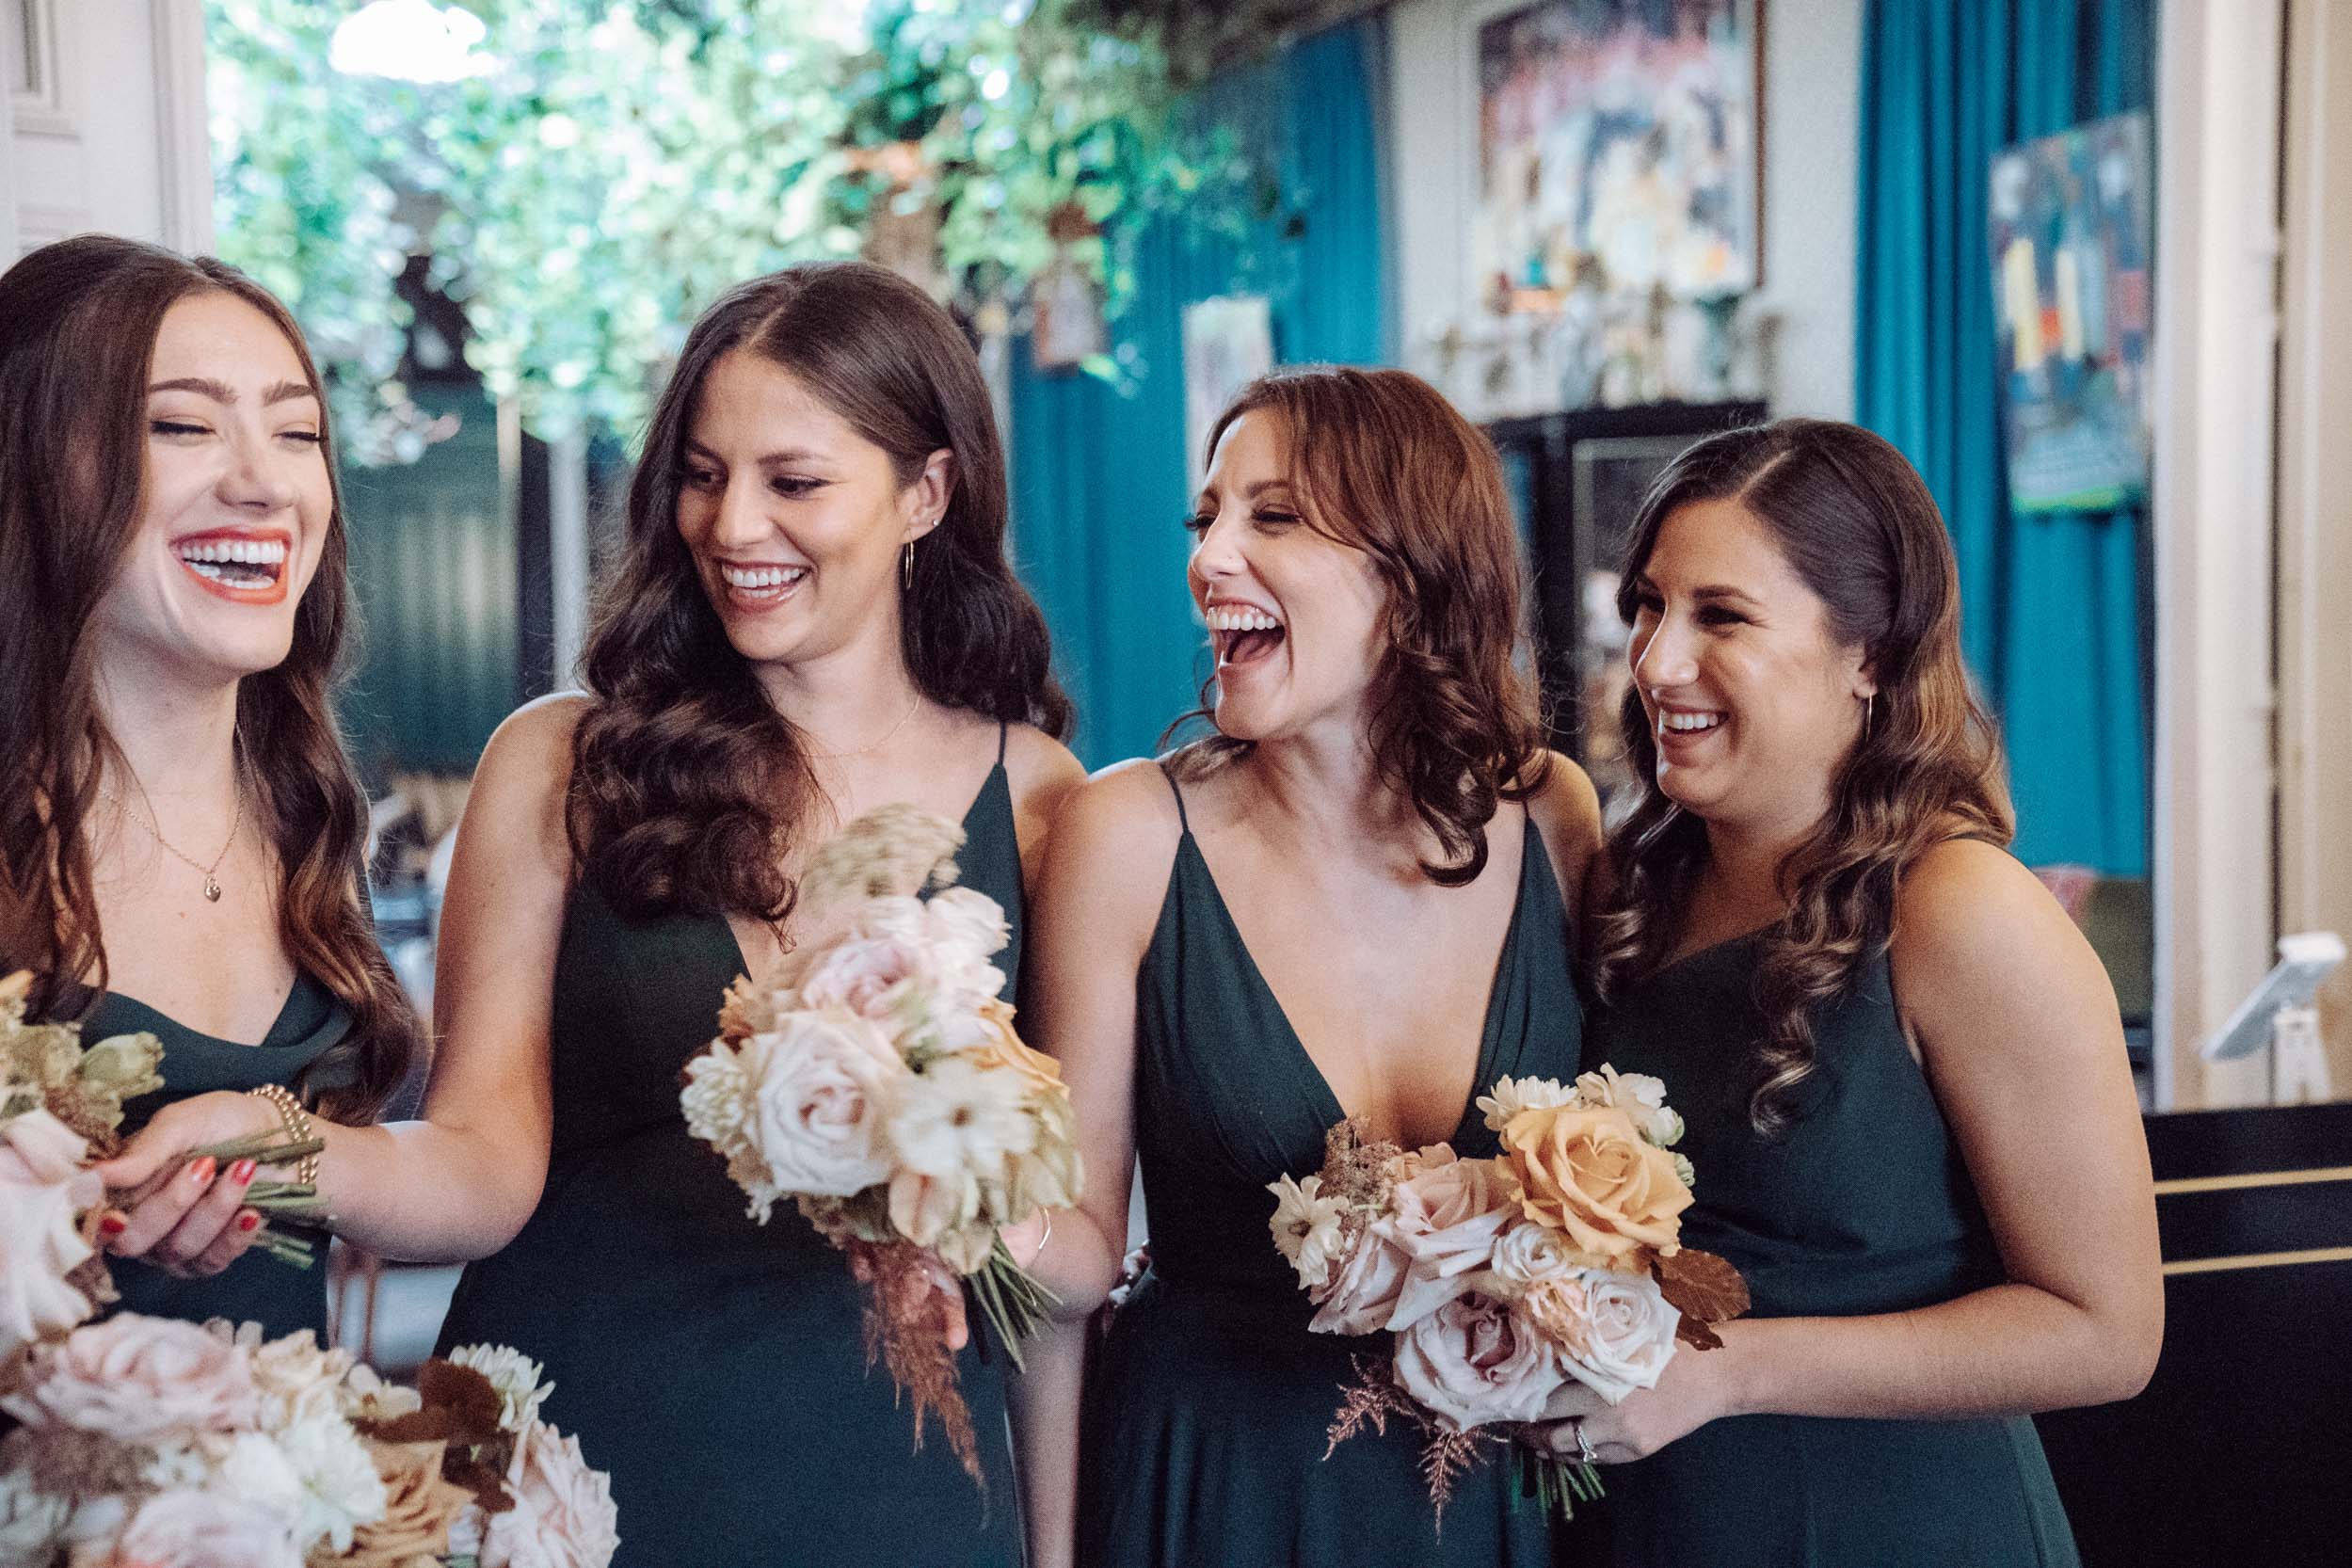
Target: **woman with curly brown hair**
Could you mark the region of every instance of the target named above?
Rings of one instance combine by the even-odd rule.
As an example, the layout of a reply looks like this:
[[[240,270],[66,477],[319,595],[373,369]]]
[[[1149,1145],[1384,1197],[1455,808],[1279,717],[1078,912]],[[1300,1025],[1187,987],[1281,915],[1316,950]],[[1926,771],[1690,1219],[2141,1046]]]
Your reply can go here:
[[[1932,497],[1893,446],[1849,424],[1791,420],[1702,440],[1663,473],[1636,520],[1618,606],[1632,630],[1624,735],[1643,787],[1608,845],[1615,889],[1605,914],[1586,1063],[1659,1076],[1684,1116],[1698,1181],[1682,1239],[1730,1258],[1748,1277],[1755,1310],[1721,1330],[1722,1349],[1675,1356],[1658,1385],[1610,1408],[1575,1386],[1554,1400],[1561,1452],[1597,1451],[1609,1496],[1570,1533],[1581,1559],[1628,1568],[1872,1568],[2076,1563],[2072,1539],[2027,1413],[2130,1397],[2153,1369],[2164,1307],[2149,1165],[2114,997],[2098,961],[2055,901],[2005,850],[2012,823],[1996,744],[1960,663],[1956,565]]]
[[[423,1048],[416,1022],[376,941],[361,882],[367,808],[334,720],[330,691],[349,622],[345,534],[319,380],[297,328],[277,299],[233,268],[112,236],[86,235],[36,249],[0,275],[0,968],[35,971],[34,1015],[81,1018],[88,1037],[149,1031],[164,1041],[166,1087],[126,1105],[126,1128],[177,1127],[195,1099],[225,1107],[224,1135],[274,1131],[312,1106],[357,1122],[376,1115]],[[327,1328],[324,1271],[298,1272],[256,1257],[222,1273],[250,1244],[261,1220],[242,1200],[258,1173],[249,1160],[221,1169],[205,1158],[150,1188],[148,1164],[107,1167],[119,1208],[100,1219],[111,1249],[154,1266],[115,1271],[124,1308],[160,1316],[261,1320],[274,1335]]]
[[[1044,621],[1006,564],[1002,454],[977,360],[951,317],[913,284],[873,265],[800,266],[740,286],[698,320],[655,411],[630,492],[626,545],[602,596],[584,662],[587,689],[526,706],[495,734],[478,769],[457,841],[441,936],[437,1001],[442,1044],[422,1121],[388,1129],[328,1128],[323,1180],[345,1233],[392,1256],[470,1258],[442,1341],[509,1343],[542,1362],[553,1390],[544,1410],[611,1479],[623,1537],[616,1568],[1018,1563],[1019,1521],[1003,1413],[1002,1357],[967,1349],[960,1372],[988,1484],[976,1488],[941,1432],[921,1443],[888,1378],[866,1375],[860,1289],[845,1258],[794,1214],[755,1226],[721,1161],[687,1131],[679,1101],[680,1069],[712,1038],[722,993],[739,971],[758,972],[792,941],[796,868],[831,829],[884,803],[908,802],[964,823],[961,878],[1005,907],[1016,947],[998,961],[1016,973],[1026,877],[1052,804],[1082,776],[1060,741],[1070,708],[1050,675]],[[1026,1263],[1040,1244],[1034,1223],[1008,1241]]]
[[[1501,1464],[1464,1480],[1437,1531],[1410,1432],[1324,1448],[1352,1346],[1307,1330],[1310,1308],[1268,1233],[1270,1182],[1320,1166],[1326,1129],[1351,1113],[1408,1148],[1449,1140],[1464,1155],[1494,1152],[1472,1098],[1501,1075],[1574,1075],[1579,1025],[1570,961],[1570,919],[1600,837],[1593,790],[1576,767],[1543,750],[1536,702],[1526,679],[1516,538],[1494,450],[1426,384],[1400,372],[1317,369],[1271,376],[1248,388],[1213,431],[1189,575],[1215,659],[1203,707],[1217,734],[1161,759],[1112,768],[1079,792],[1057,827],[1040,896],[1031,1016],[1072,1085],[1089,1175],[1086,1203],[1049,1243],[1054,1273],[1096,1282],[1035,1350],[1018,1394],[1036,1563],[1181,1565],[1544,1564],[1549,1529]],[[1075,1451],[1084,1313],[1111,1283],[1127,1238],[1128,1178],[1140,1154],[1151,1234],[1151,1267],[1117,1313],[1087,1382],[1083,1498]]]

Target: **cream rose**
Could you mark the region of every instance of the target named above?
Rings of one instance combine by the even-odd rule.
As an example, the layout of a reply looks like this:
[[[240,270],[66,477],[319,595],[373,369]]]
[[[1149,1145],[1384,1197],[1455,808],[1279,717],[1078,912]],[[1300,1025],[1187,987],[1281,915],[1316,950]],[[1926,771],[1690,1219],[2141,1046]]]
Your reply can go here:
[[[1566,1381],[1560,1363],[1545,1338],[1517,1319],[1508,1304],[1487,1296],[1470,1294],[1456,1297],[1400,1333],[1396,1342],[1395,1372],[1403,1389],[1448,1427],[1459,1430],[1498,1422],[1532,1421],[1540,1416],[1547,1398]]]
[[[1561,1242],[1560,1231],[1522,1216],[1501,1232],[1495,1241],[1490,1270],[1503,1288],[1502,1293],[1516,1295],[1541,1280],[1564,1275],[1576,1266]]]
[[[1669,1154],[1645,1141],[1629,1112],[1620,1107],[1565,1108],[1523,1110],[1501,1132],[1502,1153],[1518,1183],[1526,1217],[1563,1231],[1569,1246],[1610,1264],[1633,1263],[1646,1247],[1671,1251],[1677,1243],[1680,1213],[1692,1200]]]
[[[849,1197],[888,1178],[893,1164],[885,1125],[896,1088],[908,1075],[888,1036],[872,1021],[844,1011],[795,1012],[779,1018],[776,1030],[753,1036],[740,1048],[739,1061],[750,1089],[754,1113],[749,1132],[776,1186],[787,1193]]]
[[[1388,1224],[1409,1259],[1406,1278],[1385,1328],[1401,1331],[1472,1288],[1475,1276],[1490,1265],[1496,1238],[1516,1214],[1516,1205],[1495,1178],[1496,1165],[1487,1160],[1430,1160],[1425,1150],[1422,1168],[1394,1188]]]
[[[152,1496],[139,1504],[114,1543],[112,1562],[120,1568],[299,1568],[304,1560],[282,1515],[224,1490],[180,1489]]]
[[[1619,1402],[1634,1390],[1654,1387],[1674,1352],[1680,1312],[1666,1301],[1654,1277],[1591,1269],[1580,1275],[1587,1301],[1583,1316],[1588,1342],[1571,1352],[1568,1364],[1571,1373],[1610,1404]]]
[[[1583,1281],[1583,1270],[1556,1274],[1548,1274],[1530,1280],[1514,1304],[1523,1320],[1546,1338],[1558,1352],[1569,1358],[1583,1355],[1590,1350],[1590,1297]]]
[[[522,1436],[506,1478],[516,1507],[489,1517],[481,1552],[481,1568],[604,1568],[618,1546],[617,1517],[606,1476],[588,1467],[575,1438],[561,1436],[544,1423],[537,1423]]]
[[[1315,1332],[1359,1336],[1385,1328],[1394,1313],[1412,1264],[1412,1256],[1384,1218],[1362,1225],[1348,1251],[1331,1270],[1323,1286],[1309,1289],[1309,1297],[1320,1308],[1308,1325]]]
[[[62,1424],[130,1445],[200,1432],[227,1432],[252,1427],[258,1419],[258,1395],[245,1351],[192,1323],[126,1313],[76,1330],[61,1342],[36,1349],[20,1387],[0,1400],[0,1408],[30,1425]]]
[[[799,986],[800,1004],[806,1009],[839,1009],[887,1026],[893,1022],[895,1010],[909,984],[924,980],[924,955],[916,942],[895,936],[847,938],[813,955]]]
[[[86,1142],[44,1110],[35,1110],[0,1123],[0,1354],[29,1341],[67,1332],[90,1315],[97,1304],[65,1277],[96,1255],[80,1231],[79,1214],[104,1202],[103,1179],[81,1163],[88,1153]]]

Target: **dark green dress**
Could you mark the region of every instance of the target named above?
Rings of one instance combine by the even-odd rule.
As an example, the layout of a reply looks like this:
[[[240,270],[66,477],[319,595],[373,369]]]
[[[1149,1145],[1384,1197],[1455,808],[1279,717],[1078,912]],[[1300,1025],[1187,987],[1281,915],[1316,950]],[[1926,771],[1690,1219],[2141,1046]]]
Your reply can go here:
[[[1310,1334],[1311,1305],[1270,1236],[1271,1181],[1320,1168],[1326,1130],[1345,1114],[1244,946],[1187,824],[1160,917],[1139,973],[1134,1124],[1150,1225],[1151,1268],[1117,1314],[1088,1383],[1080,1568],[1534,1568],[1548,1561],[1549,1529],[1532,1498],[1519,1498],[1513,1464],[1490,1462],[1459,1482],[1439,1531],[1417,1465],[1421,1439],[1393,1421],[1385,1436],[1358,1435],[1325,1458],[1326,1435],[1356,1354],[1387,1352],[1388,1338]],[[1471,1100],[1498,1077],[1574,1074],[1580,1032],[1564,906],[1537,830],[1528,824],[1515,906],[1495,971]],[[1462,1156],[1494,1155],[1497,1143],[1468,1104],[1450,1142]]]
[[[270,1083],[291,1086],[304,1070],[344,1038],[353,1021],[347,1009],[312,977],[299,973],[273,1026],[260,1045],[242,1045],[198,1032],[135,999],[110,991],[83,1023],[82,1036],[86,1043],[140,1031],[153,1033],[163,1043],[165,1089],[126,1101],[123,1131],[135,1132],[167,1104],[214,1091],[240,1092]],[[319,1239],[318,1260],[309,1269],[296,1268],[259,1252],[249,1252],[217,1275],[182,1279],[137,1261],[114,1259],[109,1268],[122,1299],[112,1310],[201,1321],[213,1318],[259,1322],[272,1338],[310,1328],[325,1339],[328,1317],[324,1238]]]
[[[912,1414],[885,1369],[868,1370],[860,1338],[864,1296],[846,1261],[786,1202],[760,1227],[715,1153],[687,1132],[679,1102],[681,1068],[713,1038],[723,991],[746,966],[722,916],[628,921],[584,883],[570,897],[554,977],[552,1054],[554,1124],[551,1165],[538,1208],[506,1249],[466,1268],[440,1336],[440,1348],[498,1342],[542,1362],[553,1388],[542,1415],[579,1442],[587,1464],[610,1473],[621,1543],[613,1568],[1013,1568],[1022,1552],[1000,1352],[966,1351],[959,1378],[984,1459],[985,1494],[962,1468],[935,1418],[917,1451]],[[1001,904],[1014,936],[998,967],[1017,975],[1023,895],[1010,792],[1000,759],[967,815],[959,880]]]
[[[1796,1122],[1776,1140],[1759,1138],[1747,1115],[1752,1080],[1741,1058],[1762,1026],[1752,995],[1758,941],[1753,936],[1704,950],[1660,970],[1589,1020],[1584,1062],[1658,1076],[1688,1128],[1680,1145],[1697,1171],[1696,1201],[1682,1220],[1685,1242],[1726,1256],[1749,1280],[1756,1317],[1872,1315],[1926,1307],[2001,1282],[2005,1276],[1986,1218],[1951,1132],[1899,1027],[1886,957],[1870,960],[1850,994],[1816,1016],[1817,1070],[1798,1091]],[[1640,1462],[1606,1468],[1607,1501],[1580,1515],[1568,1533],[1579,1561],[1637,1568],[2076,1568],[2077,1550],[2030,1419],[1863,1420],[1763,1415],[1716,1420]]]

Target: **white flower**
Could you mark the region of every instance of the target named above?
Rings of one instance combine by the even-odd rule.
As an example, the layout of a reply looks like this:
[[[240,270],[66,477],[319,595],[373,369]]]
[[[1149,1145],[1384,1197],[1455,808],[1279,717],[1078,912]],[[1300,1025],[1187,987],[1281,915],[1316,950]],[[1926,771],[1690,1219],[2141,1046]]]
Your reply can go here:
[[[198,1490],[216,1484],[234,1494],[250,1506],[277,1516],[290,1532],[306,1508],[305,1486],[294,1458],[280,1443],[259,1432],[243,1432],[226,1439],[214,1438],[208,1446],[217,1450],[207,1455],[202,1449],[162,1453],[144,1478],[160,1490]],[[208,1461],[209,1478],[199,1466]]]
[[[537,1418],[538,1409],[555,1385],[543,1382],[544,1368],[511,1347],[484,1344],[462,1347],[453,1352],[447,1359],[455,1365],[471,1368],[487,1377],[502,1397],[501,1426],[507,1432],[520,1434]]]
[[[1686,1156],[1675,1152],[1672,1157],[1679,1178],[1687,1189],[1695,1190],[1695,1168],[1691,1160]]]
[[[332,1412],[298,1423],[278,1436],[278,1442],[301,1488],[296,1517],[296,1535],[306,1549],[322,1539],[339,1552],[349,1549],[355,1527],[382,1518],[389,1496],[370,1452],[347,1422]]]
[[[415,1389],[384,1382],[370,1367],[356,1364],[346,1374],[339,1393],[339,1408],[347,1418],[387,1422],[420,1410],[424,1400]]]
[[[1018,1072],[964,1056],[949,1056],[934,1061],[922,1073],[907,1076],[898,1086],[897,1103],[889,1115],[888,1135],[902,1167],[941,1180],[962,1176],[986,1180],[1002,1180],[1009,1157],[1030,1153],[1036,1147],[1037,1125],[1030,1111],[1028,1083]]]
[[[1338,1198],[1321,1196],[1320,1175],[1311,1175],[1302,1182],[1286,1176],[1267,1189],[1278,1198],[1278,1207],[1270,1225],[1275,1244],[1297,1272],[1303,1287],[1311,1290],[1324,1286],[1342,1248],[1346,1204]]]
[[[83,1167],[86,1142],[44,1110],[35,1110],[0,1122],[0,1355],[24,1343],[70,1331],[94,1310],[95,1304],[65,1277],[95,1256],[79,1232],[78,1214],[104,1202],[103,1178]]]
[[[313,1332],[306,1329],[275,1340],[264,1340],[259,1323],[246,1323],[235,1332],[234,1342],[247,1346],[262,1401],[261,1422],[264,1430],[278,1432],[300,1422],[341,1414],[343,1381],[354,1367],[350,1352],[319,1347]],[[216,1321],[209,1326],[218,1332],[227,1325]]]
[[[1501,1293],[1514,1298],[1539,1280],[1562,1277],[1576,1268],[1560,1233],[1540,1223],[1521,1219],[1505,1229],[1496,1240],[1489,1268],[1504,1288]]]
[[[1583,1074],[1576,1080],[1576,1091],[1586,1105],[1617,1107],[1629,1112],[1645,1141],[1660,1147],[1670,1147],[1684,1135],[1683,1118],[1666,1105],[1666,1086],[1660,1079],[1647,1074],[1620,1074],[1607,1063],[1594,1072]]]
[[[1551,1079],[1512,1079],[1507,1077],[1496,1080],[1488,1094],[1478,1098],[1475,1106],[1483,1112],[1486,1128],[1500,1132],[1516,1114],[1528,1109],[1548,1109],[1573,1104],[1577,1097],[1575,1091]]]
[[[72,1505],[65,1499],[35,1490],[30,1475],[21,1467],[0,1472],[0,1564],[44,1562],[65,1528]]]
[[[924,906],[924,930],[941,983],[958,1007],[967,1008],[1000,993],[1006,977],[990,960],[1009,941],[1009,928],[1002,909],[994,900],[969,888],[952,887],[937,892]]]
[[[1571,1374],[1613,1405],[1632,1392],[1654,1387],[1674,1352],[1680,1312],[1666,1301],[1654,1277],[1606,1270],[1586,1270],[1579,1274],[1586,1292],[1585,1345],[1565,1363]]]

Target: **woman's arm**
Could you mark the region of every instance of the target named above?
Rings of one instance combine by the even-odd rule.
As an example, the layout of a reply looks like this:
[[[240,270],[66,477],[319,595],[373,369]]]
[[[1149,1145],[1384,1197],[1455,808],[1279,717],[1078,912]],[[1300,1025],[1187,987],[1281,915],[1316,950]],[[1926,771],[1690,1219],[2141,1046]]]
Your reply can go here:
[[[1057,1058],[1072,1095],[1084,1166],[1084,1193],[1080,1208],[1060,1215],[1035,1272],[1062,1299],[1061,1308],[1024,1351],[1029,1371],[1011,1387],[1032,1568],[1065,1568],[1074,1560],[1081,1383],[1090,1320],[1114,1281],[1125,1251],[1133,1156],[1132,1103],[1137,975],[1157,918],[1178,832],[1165,779],[1150,762],[1129,762],[1107,771],[1070,794],[1052,827],[1032,920],[1022,1019],[1031,1042]]]
[[[1601,809],[1596,791],[1585,770],[1564,755],[1550,751],[1544,783],[1526,803],[1548,857],[1574,930],[1582,930],[1592,904],[1593,870],[1602,860],[1603,833]]]
[[[1587,1437],[1611,1461],[1638,1457],[1718,1416],[1756,1412],[1841,1417],[1945,1418],[2014,1415],[2127,1399],[2147,1384],[2161,1346],[2164,1303],[2150,1165],[2113,993],[2097,957],[2046,890],[2008,855],[1981,843],[1939,845],[1904,881],[1891,957],[1898,1005],[1982,1202],[2008,1277],[2004,1283],[1926,1309],[1867,1317],[1739,1320],[1722,1328],[1723,1350],[1677,1354],[1658,1387],[1611,1411],[1588,1399],[1558,1401],[1552,1415],[1583,1414]]]
[[[569,881],[570,856],[562,820],[573,728],[585,699],[564,696],[531,704],[501,725],[477,768],[458,834],[437,952],[436,1023],[440,1043],[421,1121],[349,1128],[314,1119],[325,1144],[317,1177],[340,1235],[387,1256],[437,1261],[477,1258],[502,1247],[528,1219],[544,1182],[552,1124],[549,1041],[553,969]],[[232,1224],[242,1184],[181,1176],[132,1208],[112,1250],[205,1273],[226,1266],[248,1243]],[[167,1106],[104,1171],[110,1187],[136,1188],[188,1148],[279,1128],[276,1112],[249,1096],[217,1093]]]

